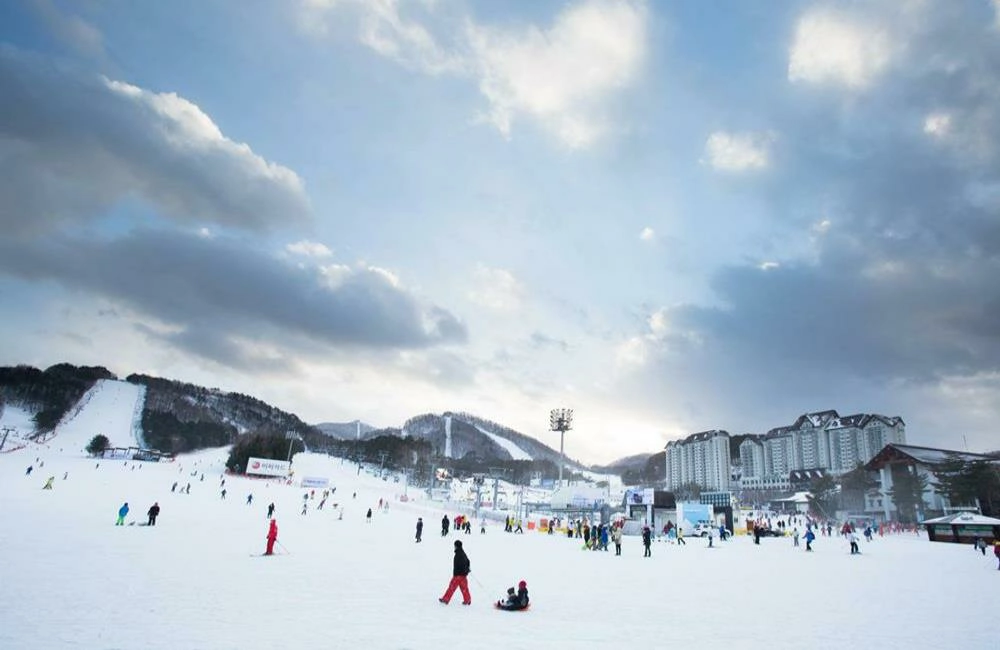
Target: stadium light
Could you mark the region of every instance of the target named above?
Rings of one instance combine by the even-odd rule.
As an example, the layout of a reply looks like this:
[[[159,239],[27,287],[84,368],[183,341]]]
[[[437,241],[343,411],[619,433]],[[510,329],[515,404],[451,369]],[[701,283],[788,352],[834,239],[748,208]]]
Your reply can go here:
[[[565,464],[564,441],[565,431],[572,430],[573,409],[562,409],[554,409],[550,411],[550,430],[560,432],[560,454],[559,477],[559,487],[562,487],[563,477],[563,465]]]

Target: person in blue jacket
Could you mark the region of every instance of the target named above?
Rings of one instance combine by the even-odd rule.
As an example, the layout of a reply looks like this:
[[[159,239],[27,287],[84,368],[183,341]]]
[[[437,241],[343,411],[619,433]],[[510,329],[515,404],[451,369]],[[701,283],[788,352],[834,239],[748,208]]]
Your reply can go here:
[[[118,517],[115,526],[124,525],[124,521],[129,511],[129,507],[126,501],[120,508],[118,512]]]
[[[815,540],[815,534],[811,528],[807,530],[807,531],[804,537],[806,544],[806,551],[812,551],[811,543]]]

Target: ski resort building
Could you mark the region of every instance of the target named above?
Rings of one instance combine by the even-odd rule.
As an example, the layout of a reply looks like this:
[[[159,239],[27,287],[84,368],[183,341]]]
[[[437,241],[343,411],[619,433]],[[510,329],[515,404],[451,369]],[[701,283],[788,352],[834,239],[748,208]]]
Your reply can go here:
[[[669,442],[666,446],[665,456],[666,470],[666,490],[674,490],[688,484],[695,484],[707,489],[724,491],[729,489],[731,472],[730,443],[730,435],[727,431],[714,430],[692,434],[685,439]]]
[[[900,416],[890,417],[874,414],[859,414],[840,416],[835,409],[801,415],[792,425],[772,429],[762,436],[750,435],[739,445],[742,489],[790,489],[789,473],[800,470],[824,470],[837,476],[869,461],[889,443],[905,444],[905,424]]]

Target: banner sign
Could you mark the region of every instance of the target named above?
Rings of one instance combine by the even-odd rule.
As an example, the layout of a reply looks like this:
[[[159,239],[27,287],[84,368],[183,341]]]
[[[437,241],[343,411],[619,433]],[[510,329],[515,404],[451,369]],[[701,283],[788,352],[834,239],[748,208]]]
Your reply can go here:
[[[301,487],[306,488],[327,488],[329,485],[329,479],[324,477],[303,477],[301,480]]]
[[[250,457],[247,463],[246,474],[251,474],[269,476],[288,476],[290,472],[291,462],[269,459],[265,459]]]

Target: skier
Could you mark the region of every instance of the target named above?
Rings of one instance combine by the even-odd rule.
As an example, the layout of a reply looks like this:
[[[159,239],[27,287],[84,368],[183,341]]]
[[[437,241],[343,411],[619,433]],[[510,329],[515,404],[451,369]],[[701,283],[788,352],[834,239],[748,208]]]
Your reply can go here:
[[[304,502],[302,508],[301,514],[304,515],[308,514],[307,513],[307,503]]]
[[[679,545],[686,545],[683,535],[683,528],[679,526],[676,527],[677,543]]]
[[[525,581],[521,580],[518,584],[518,588],[516,594],[513,587],[508,588],[506,601],[497,601],[497,608],[509,611],[517,611],[527,609],[529,602],[528,590]]]
[[[226,489],[222,489],[221,492],[221,499],[223,499],[223,501],[226,497],[227,491]]]
[[[998,570],[1000,570],[1000,540],[996,540],[994,543],[994,553],[998,560]]]
[[[53,489],[53,485],[55,478],[54,476],[50,476],[47,480],[42,489],[48,490],[52,490]]]
[[[423,522],[421,517],[418,517],[418,520],[416,524],[416,542],[419,543],[422,541]]]
[[[267,519],[271,519],[275,509],[275,505],[273,502],[268,505],[267,512]]]
[[[460,540],[455,540],[454,545],[453,576],[444,595],[438,600],[445,605],[449,604],[451,598],[456,588],[461,591],[463,598],[463,605],[471,605],[471,595],[469,591],[467,577],[471,571],[471,567],[469,559],[464,551]]]
[[[485,534],[486,532],[486,520],[482,518],[481,523],[481,534]]]
[[[366,521],[369,525],[370,524],[372,520],[372,510],[370,507],[367,511],[366,517]]]
[[[266,537],[267,541],[267,546],[264,555],[274,555],[273,549],[278,536],[278,529],[276,519],[271,519],[268,532]]]
[[[246,505],[251,505],[253,500],[253,496],[251,492],[250,494],[248,494],[246,502]]]
[[[516,534],[523,534],[522,522],[519,518],[516,522],[516,524],[515,528],[513,532]]]
[[[447,536],[449,529],[449,525],[450,523],[447,515],[444,515],[441,522],[442,529],[441,530],[441,536]]]
[[[811,546],[812,543],[815,539],[815,535],[812,529],[810,527],[805,534],[806,548],[805,550],[810,552],[813,550]]]
[[[599,531],[600,549],[601,547],[604,551],[608,551],[608,547],[609,537],[607,526],[602,525]]]
[[[156,520],[160,511],[160,506],[159,508],[158,502],[154,502],[154,503],[149,509],[147,513],[148,517],[147,525],[152,526],[156,526]]]
[[[124,520],[127,515],[129,511],[129,507],[127,501],[120,508],[118,512],[118,517],[116,521],[116,526],[124,526]]]
[[[622,527],[616,526],[612,532],[612,538],[616,548],[616,556],[621,556],[622,531]]]
[[[185,493],[188,494],[190,494],[190,490],[191,484],[188,482],[186,485],[185,489]]]
[[[853,556],[853,554],[860,554],[858,543],[859,539],[855,531],[852,530],[847,533],[850,544],[850,552]]]
[[[29,475],[31,474],[33,470],[33,466],[29,465],[26,470],[25,475]]]
[[[175,492],[178,484],[179,483],[175,481],[172,486],[171,491],[172,493]]]
[[[644,557],[651,557],[651,530],[649,526],[645,525],[642,530],[642,540],[644,547]]]
[[[794,528],[793,529],[793,545],[794,547],[798,547],[800,545],[799,542],[800,535],[797,527],[796,527]]]

